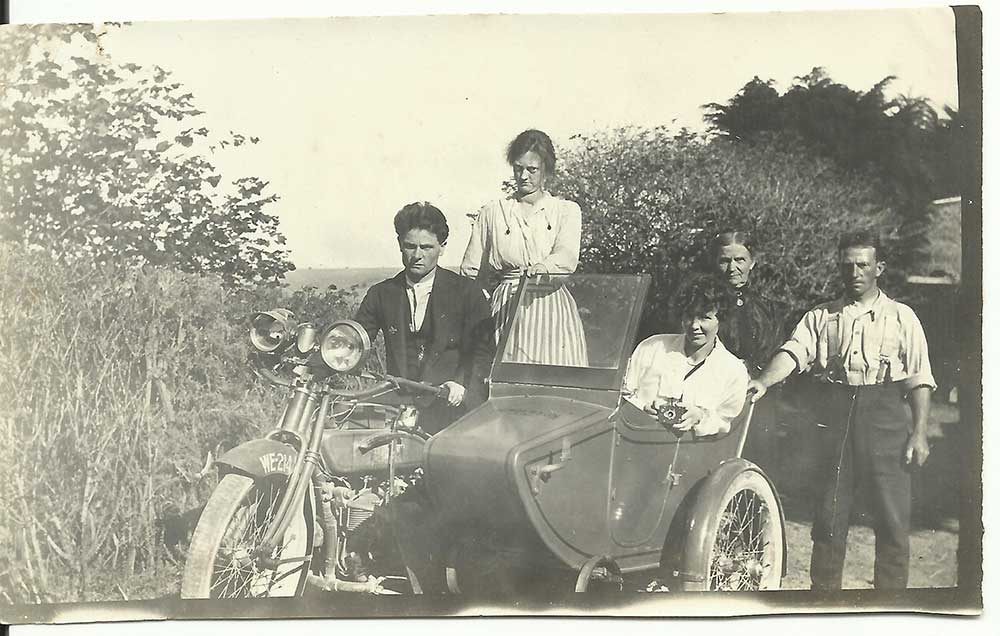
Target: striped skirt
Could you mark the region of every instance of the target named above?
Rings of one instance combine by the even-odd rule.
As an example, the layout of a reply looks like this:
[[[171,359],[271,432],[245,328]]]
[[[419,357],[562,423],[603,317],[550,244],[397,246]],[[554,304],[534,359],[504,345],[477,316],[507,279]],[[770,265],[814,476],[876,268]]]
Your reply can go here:
[[[554,290],[528,290],[512,326],[502,361],[520,363],[583,367],[588,365],[587,345],[583,326],[575,299],[563,285]],[[497,340],[513,310],[512,303],[518,288],[518,280],[503,280],[497,287],[492,296],[492,309],[495,319]]]

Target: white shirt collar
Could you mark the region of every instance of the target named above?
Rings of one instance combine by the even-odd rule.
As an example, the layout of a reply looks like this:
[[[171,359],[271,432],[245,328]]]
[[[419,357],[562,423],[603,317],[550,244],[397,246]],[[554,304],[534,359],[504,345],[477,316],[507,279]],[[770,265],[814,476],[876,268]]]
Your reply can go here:
[[[884,296],[880,288],[877,288],[877,294],[867,303],[863,303],[859,301],[850,301],[845,298],[845,308],[850,316],[857,317],[869,313],[874,314],[881,302]]]
[[[409,278],[404,275],[406,286],[415,290],[423,291],[433,286],[433,284],[436,274],[437,267],[436,267],[419,281],[415,283],[411,282]]]

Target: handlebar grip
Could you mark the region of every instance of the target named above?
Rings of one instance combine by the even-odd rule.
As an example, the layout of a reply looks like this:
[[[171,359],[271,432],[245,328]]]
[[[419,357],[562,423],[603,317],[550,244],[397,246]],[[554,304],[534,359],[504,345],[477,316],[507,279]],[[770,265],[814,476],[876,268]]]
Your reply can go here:
[[[432,394],[436,397],[441,398],[446,398],[448,394],[448,390],[444,387],[411,380],[406,378],[391,376],[385,376],[389,381],[393,382],[399,386],[405,388],[418,392]]]
[[[248,353],[248,360],[254,373],[259,377],[270,383],[275,385],[288,387],[292,385],[290,381],[274,371],[268,363],[266,354],[252,351]]]

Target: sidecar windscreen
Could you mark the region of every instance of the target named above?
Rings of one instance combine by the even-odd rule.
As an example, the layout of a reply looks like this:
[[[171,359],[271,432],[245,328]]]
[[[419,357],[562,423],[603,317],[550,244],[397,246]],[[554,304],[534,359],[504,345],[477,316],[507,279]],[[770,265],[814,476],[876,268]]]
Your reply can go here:
[[[646,275],[569,274],[528,278],[502,314],[508,317],[499,345],[493,376],[493,382],[511,382],[615,390],[620,389],[624,364],[631,349],[649,282]]]

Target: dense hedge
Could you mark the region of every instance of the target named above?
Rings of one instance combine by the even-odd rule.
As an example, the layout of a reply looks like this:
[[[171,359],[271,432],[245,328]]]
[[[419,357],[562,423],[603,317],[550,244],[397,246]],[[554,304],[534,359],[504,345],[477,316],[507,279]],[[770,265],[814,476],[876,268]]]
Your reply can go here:
[[[647,334],[677,327],[666,323],[671,292],[688,273],[705,265],[705,248],[717,233],[724,229],[748,230],[755,236],[759,258],[753,283],[797,312],[840,293],[834,262],[838,235],[847,229],[874,228],[891,237],[899,220],[873,179],[839,169],[832,161],[812,155],[793,139],[778,136],[749,144],[662,129],[622,128],[575,137],[561,151],[556,192],[581,204],[584,218],[580,269],[596,272],[647,272],[654,279],[645,324]],[[897,289],[902,274],[890,256],[890,271],[884,282]]]

